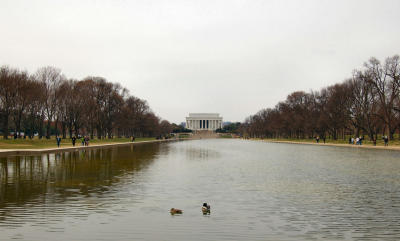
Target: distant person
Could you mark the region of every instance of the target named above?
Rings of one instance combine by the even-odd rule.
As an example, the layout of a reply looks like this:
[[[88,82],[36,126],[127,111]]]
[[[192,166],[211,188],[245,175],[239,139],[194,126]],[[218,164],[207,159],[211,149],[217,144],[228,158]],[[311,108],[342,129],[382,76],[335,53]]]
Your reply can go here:
[[[60,147],[61,139],[58,135],[56,138],[57,146]]]
[[[354,144],[354,140],[355,141],[353,137],[351,139],[351,144],[355,145]]]
[[[326,137],[324,135],[323,139],[324,145],[326,142]]]
[[[85,146],[85,141],[84,137],[81,137],[81,145],[84,146]]]
[[[135,141],[135,137],[133,136],[131,136],[131,142],[134,142]]]
[[[362,145],[362,142],[364,138],[363,137],[359,137],[359,145]]]
[[[376,146],[377,141],[375,137],[373,139],[373,145]]]
[[[351,144],[352,144],[352,138],[350,136],[349,139],[348,143]]]
[[[72,145],[75,146],[76,140],[77,139],[74,135],[72,138]]]
[[[357,137],[356,140],[356,145],[359,145],[359,137]]]
[[[384,146],[388,146],[388,142],[389,140],[387,136],[384,136],[383,138],[384,142]]]
[[[316,137],[316,142],[319,143],[319,136]]]

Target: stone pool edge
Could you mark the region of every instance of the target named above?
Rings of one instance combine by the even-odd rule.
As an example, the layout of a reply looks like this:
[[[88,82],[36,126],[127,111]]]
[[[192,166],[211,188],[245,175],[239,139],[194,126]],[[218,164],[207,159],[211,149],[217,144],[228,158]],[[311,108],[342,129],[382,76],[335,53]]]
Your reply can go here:
[[[57,148],[51,148],[29,149],[0,149],[0,156],[17,155],[27,155],[36,154],[51,153],[55,152],[74,151],[78,150],[91,149],[107,147],[118,146],[129,145],[133,145],[149,143],[166,142],[173,141],[177,141],[186,140],[184,139],[168,139],[164,140],[151,140],[147,141],[131,142],[127,142],[111,143],[94,145],[86,146],[64,147]]]
[[[329,146],[340,147],[357,148],[372,149],[379,150],[383,150],[400,151],[400,146],[382,146],[362,145],[343,144],[325,143],[321,143],[305,142],[287,141],[267,140],[251,139],[249,140],[255,141],[259,141],[272,143],[276,143],[295,144],[311,145],[324,146]]]

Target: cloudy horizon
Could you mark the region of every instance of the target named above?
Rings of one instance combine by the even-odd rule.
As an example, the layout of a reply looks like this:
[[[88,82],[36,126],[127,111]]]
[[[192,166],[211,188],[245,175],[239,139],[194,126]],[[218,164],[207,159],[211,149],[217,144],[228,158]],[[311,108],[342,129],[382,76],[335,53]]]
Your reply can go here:
[[[142,1],[105,0],[61,1],[41,0],[35,1],[3,0],[0,12],[0,24],[2,31],[0,50],[0,64],[27,70],[32,73],[42,66],[54,66],[60,68],[68,78],[81,79],[87,76],[101,76],[112,82],[117,82],[129,89],[131,94],[148,101],[151,108],[158,116],[175,123],[183,122],[188,113],[201,112],[221,113],[225,121],[242,121],[248,116],[263,108],[274,106],[292,92],[299,90],[317,90],[350,77],[353,69],[360,68],[371,56],[383,61],[387,57],[400,53],[400,33],[398,29],[400,1],[323,1],[319,0],[297,1],[165,1],[158,0]]]

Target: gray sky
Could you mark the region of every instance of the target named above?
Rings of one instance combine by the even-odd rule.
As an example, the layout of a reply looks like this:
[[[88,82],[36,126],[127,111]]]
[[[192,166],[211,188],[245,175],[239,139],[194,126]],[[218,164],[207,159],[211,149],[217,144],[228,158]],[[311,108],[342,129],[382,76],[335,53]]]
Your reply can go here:
[[[172,122],[181,123],[189,112],[220,112],[225,121],[240,121],[264,107],[272,107],[294,90],[317,90],[330,84],[340,82],[351,75],[352,70],[359,67],[372,56],[381,59],[400,53],[400,1],[395,0],[357,1],[298,0],[288,1],[193,0],[136,0],[64,0],[0,0],[0,65],[8,65],[34,72],[38,67],[50,65],[61,68],[67,77],[80,79],[89,75],[102,76],[113,82],[118,82],[129,89],[131,94],[147,100],[152,108],[159,116]]]

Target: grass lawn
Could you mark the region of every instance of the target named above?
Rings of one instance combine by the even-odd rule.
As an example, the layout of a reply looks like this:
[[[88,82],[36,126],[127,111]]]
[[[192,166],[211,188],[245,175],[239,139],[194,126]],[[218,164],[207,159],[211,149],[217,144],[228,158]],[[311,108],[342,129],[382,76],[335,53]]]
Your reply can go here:
[[[182,134],[178,134],[178,138],[190,138],[191,137],[190,134],[184,134],[186,133]]]
[[[52,148],[57,148],[55,137],[51,137],[51,139],[45,139],[47,138],[38,139],[36,136],[33,140],[27,139],[10,139],[6,140],[1,138],[0,141],[0,149],[33,149]],[[130,142],[130,138],[114,138],[112,139],[94,139],[90,140],[89,145],[97,145],[104,144],[119,143]],[[68,139],[62,139],[60,147],[72,147],[72,143],[71,139],[67,138]],[[151,140],[155,140],[155,138],[135,138],[135,142],[147,141]],[[78,139],[76,142],[76,146],[81,146],[81,140]]]

